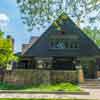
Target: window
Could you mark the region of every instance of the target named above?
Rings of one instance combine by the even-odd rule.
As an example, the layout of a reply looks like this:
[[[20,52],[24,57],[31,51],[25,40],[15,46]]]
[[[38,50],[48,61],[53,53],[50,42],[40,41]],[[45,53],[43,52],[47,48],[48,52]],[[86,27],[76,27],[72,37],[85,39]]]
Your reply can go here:
[[[50,41],[50,46],[51,48],[62,49],[75,48],[73,49],[77,48],[75,49],[79,48],[79,43],[80,42],[71,40],[63,39],[54,39]]]
[[[79,43],[76,41],[71,41],[70,46],[70,48],[79,48]]]
[[[57,48],[61,48],[62,49],[66,48],[65,45],[64,41],[60,41],[62,40],[58,41],[57,40],[56,47]]]
[[[74,34],[67,33],[62,30],[62,31],[59,32],[54,34],[55,35],[51,35],[49,38],[50,46],[50,48],[57,49],[71,49],[71,48],[75,49],[79,48],[79,36]]]
[[[97,70],[100,71],[100,65],[97,65]]]

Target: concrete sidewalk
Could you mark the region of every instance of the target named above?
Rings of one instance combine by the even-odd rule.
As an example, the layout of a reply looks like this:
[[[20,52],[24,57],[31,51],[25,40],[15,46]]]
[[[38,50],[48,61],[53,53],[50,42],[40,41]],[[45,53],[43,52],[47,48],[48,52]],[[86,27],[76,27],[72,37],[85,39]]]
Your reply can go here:
[[[0,93],[0,98],[58,98],[67,99],[72,98],[77,99],[75,98],[80,99],[86,99],[95,100],[93,99],[98,100],[100,100],[100,89],[84,89],[89,92],[91,93],[88,95],[76,95],[62,94],[41,94],[39,93],[35,94],[21,93]]]

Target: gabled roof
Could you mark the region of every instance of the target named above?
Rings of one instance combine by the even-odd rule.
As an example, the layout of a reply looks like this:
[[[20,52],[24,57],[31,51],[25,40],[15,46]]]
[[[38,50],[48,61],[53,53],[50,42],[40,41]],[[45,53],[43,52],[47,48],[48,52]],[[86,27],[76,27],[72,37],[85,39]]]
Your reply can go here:
[[[99,54],[100,54],[99,50],[95,43],[81,30],[77,26],[64,12],[63,15],[62,13],[60,17],[59,15],[59,18],[55,21],[54,22],[40,37],[27,51],[23,54],[23,56],[27,56],[40,57],[44,57],[59,56],[95,56]],[[50,50],[49,46],[49,42],[48,39],[50,36],[51,35],[57,34],[57,33],[61,31],[59,30],[57,30],[56,23],[58,21],[59,21],[59,25],[62,31],[63,30],[66,34],[68,33],[72,34],[77,35],[80,37],[80,49],[66,49],[60,50],[62,49],[58,50],[59,49],[54,50]]]
[[[30,44],[33,44],[38,40],[39,36],[31,36],[30,40],[29,41]]]
[[[27,51],[31,46],[35,44],[35,43],[38,39],[40,37],[34,36],[33,35],[30,39],[28,44],[22,44],[22,54],[21,52],[22,56],[26,51],[27,53]]]

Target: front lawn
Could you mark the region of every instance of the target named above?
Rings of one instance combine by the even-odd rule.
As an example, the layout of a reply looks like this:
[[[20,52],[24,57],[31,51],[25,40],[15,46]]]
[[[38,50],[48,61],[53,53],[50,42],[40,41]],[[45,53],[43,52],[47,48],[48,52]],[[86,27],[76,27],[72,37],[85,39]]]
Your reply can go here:
[[[79,87],[80,86],[74,85],[76,84],[66,83],[62,83],[50,85],[40,84],[42,85],[36,85],[38,86],[34,85],[27,85],[21,86],[15,85],[4,83],[0,83],[0,90],[13,90],[26,91],[31,91],[29,92],[34,91],[46,92],[59,91],[72,92],[74,92],[81,91]]]

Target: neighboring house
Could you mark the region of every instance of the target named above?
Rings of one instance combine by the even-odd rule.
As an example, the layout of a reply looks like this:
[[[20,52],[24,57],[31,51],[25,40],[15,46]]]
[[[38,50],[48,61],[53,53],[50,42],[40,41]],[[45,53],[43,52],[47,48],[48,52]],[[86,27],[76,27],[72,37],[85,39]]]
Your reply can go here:
[[[92,79],[100,77],[99,73],[100,67],[100,61],[99,59],[100,55],[100,51],[96,44],[78,27],[77,26],[67,15],[63,13],[40,37],[32,37],[31,42],[30,40],[29,44],[24,44],[22,49],[22,53],[21,54],[22,58],[17,67],[17,68],[22,69],[20,68],[27,69],[34,69],[57,70],[77,70],[78,67],[76,66],[82,66],[82,67],[84,74],[84,78],[87,79]],[[61,29],[60,31],[57,27],[56,22],[58,22]]]

